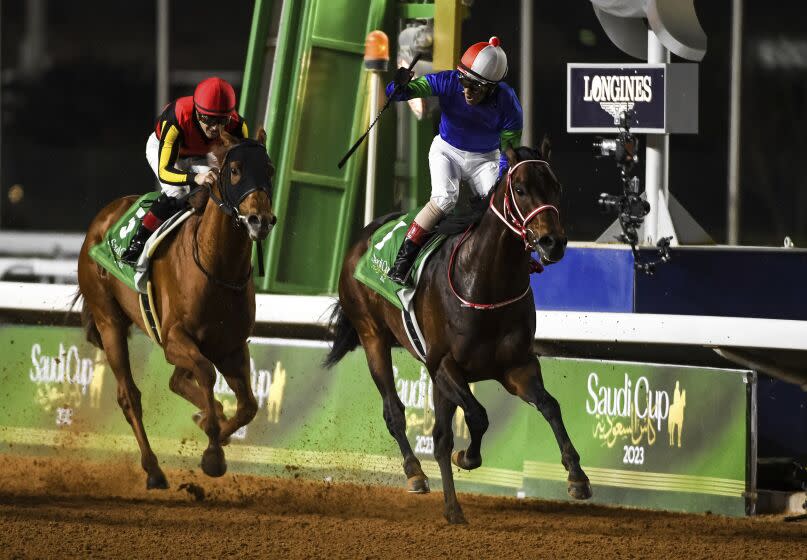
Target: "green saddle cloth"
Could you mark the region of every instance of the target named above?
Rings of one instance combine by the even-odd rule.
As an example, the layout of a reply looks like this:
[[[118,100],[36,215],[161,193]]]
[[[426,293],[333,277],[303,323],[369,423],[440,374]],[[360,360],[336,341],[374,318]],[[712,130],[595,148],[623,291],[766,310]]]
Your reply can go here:
[[[89,255],[105,269],[132,289],[138,291],[134,279],[136,272],[135,268],[121,261],[120,256],[125,251],[152,202],[161,194],[155,191],[142,195],[106,233],[100,243],[92,247],[89,251]]]
[[[368,249],[360,259],[354,273],[355,278],[382,296],[399,309],[404,310],[404,301],[410,301],[412,292],[416,289],[422,267],[435,250],[440,247],[447,237],[446,235],[434,235],[420,252],[413,265],[412,286],[404,286],[389,279],[386,274],[394,261],[408,229],[418,212],[416,210],[392,220],[379,227],[371,237]]]

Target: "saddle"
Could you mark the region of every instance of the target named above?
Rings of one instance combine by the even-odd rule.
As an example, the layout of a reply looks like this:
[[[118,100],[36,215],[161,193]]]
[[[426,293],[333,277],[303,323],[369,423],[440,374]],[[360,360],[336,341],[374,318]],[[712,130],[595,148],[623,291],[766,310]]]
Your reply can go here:
[[[146,332],[156,343],[161,344],[159,319],[153,312],[153,293],[150,277],[150,259],[165,238],[195,212],[193,208],[182,208],[170,218],[164,221],[148,239],[135,267],[133,267],[119,259],[130,242],[152,202],[159,196],[159,192],[150,192],[140,197],[108,230],[100,243],[90,248],[89,255],[103,268],[134,291],[138,292],[141,310],[145,324],[149,327]]]
[[[379,294],[401,311],[408,337],[417,351],[421,360],[425,360],[426,345],[412,308],[412,304],[423,269],[427,261],[449,236],[441,233],[435,233],[421,250],[413,265],[411,285],[404,286],[396,283],[387,277],[387,272],[395,258],[408,229],[418,212],[418,210],[396,217],[386,222],[374,232],[369,241],[368,249],[358,262],[353,276],[366,286]]]

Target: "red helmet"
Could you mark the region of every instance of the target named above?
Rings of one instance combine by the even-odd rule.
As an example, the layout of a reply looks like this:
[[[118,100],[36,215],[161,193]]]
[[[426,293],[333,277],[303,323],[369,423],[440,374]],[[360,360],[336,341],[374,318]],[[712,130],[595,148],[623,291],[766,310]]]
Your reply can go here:
[[[496,83],[502,80],[507,72],[507,58],[505,52],[500,46],[500,40],[496,37],[492,37],[488,42],[479,42],[469,47],[463,55],[457,69],[462,74],[471,79],[487,83]]]
[[[211,77],[204,80],[197,85],[193,97],[195,109],[200,113],[213,116],[227,116],[235,109],[236,101],[236,96],[233,87],[226,81],[217,77]]]

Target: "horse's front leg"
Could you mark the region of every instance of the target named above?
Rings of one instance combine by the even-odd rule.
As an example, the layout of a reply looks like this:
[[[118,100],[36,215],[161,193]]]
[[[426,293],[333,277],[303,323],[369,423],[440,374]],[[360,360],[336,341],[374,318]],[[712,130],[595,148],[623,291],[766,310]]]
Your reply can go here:
[[[183,397],[199,409],[199,411],[193,414],[192,418],[197,425],[204,430],[207,415],[205,411],[207,404],[205,393],[197,383],[193,372],[177,367],[174,371],[170,379],[169,384],[170,389],[178,395]],[[215,407],[219,422],[222,426],[226,420],[221,403],[216,399]],[[230,441],[223,439],[221,444],[226,445]]]
[[[588,477],[580,466],[580,458],[568,435],[562,419],[560,407],[556,399],[545,389],[537,356],[532,356],[528,362],[524,365],[506,372],[500,382],[511,393],[518,396],[528,403],[536,407],[550,424],[560,449],[563,465],[568,472],[568,494],[575,499],[587,499],[591,497],[592,493]]]
[[[215,406],[216,402],[213,389],[215,382],[215,369],[213,365],[200,351],[197,344],[178,324],[177,325],[170,329],[165,338],[165,356],[168,362],[178,367],[192,372],[198,385],[202,391],[205,408],[205,416],[203,424],[203,428],[209,439],[209,444],[202,457],[201,466],[204,473],[212,477],[222,476],[226,471],[226,464],[220,438],[221,434],[221,429]]]
[[[477,468],[482,465],[481,448],[482,437],[489,427],[488,417],[485,409],[473,394],[462,370],[452,357],[446,356],[442,361],[434,377],[434,384],[451,402],[463,409],[465,420],[469,430],[471,440],[467,449],[458,451],[452,455],[452,460],[458,467],[469,470]]]
[[[221,373],[228,385],[234,392],[237,402],[236,413],[230,418],[222,423],[221,439],[222,443],[227,442],[232,434],[243,426],[247,425],[255,416],[259,408],[251,386],[249,349],[245,341],[242,348],[220,360],[215,364]]]

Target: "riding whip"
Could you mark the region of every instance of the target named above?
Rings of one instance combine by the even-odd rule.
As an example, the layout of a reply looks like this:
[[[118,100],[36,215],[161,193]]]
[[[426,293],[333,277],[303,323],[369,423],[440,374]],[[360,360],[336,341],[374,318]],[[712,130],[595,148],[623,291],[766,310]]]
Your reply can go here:
[[[340,170],[344,166],[347,161],[358,148],[368,135],[370,131],[388,107],[395,96],[405,84],[397,84],[392,94],[388,98],[386,102],[373,121],[372,121],[367,130],[354,144],[340,161],[337,166]],[[417,62],[420,58],[422,54],[416,53],[408,69],[411,72]]]

